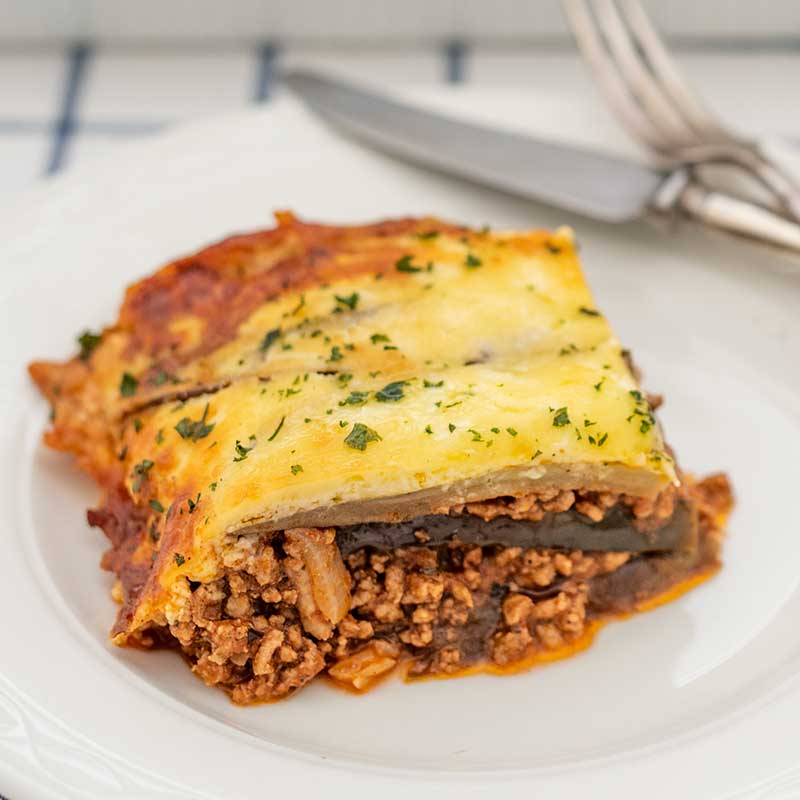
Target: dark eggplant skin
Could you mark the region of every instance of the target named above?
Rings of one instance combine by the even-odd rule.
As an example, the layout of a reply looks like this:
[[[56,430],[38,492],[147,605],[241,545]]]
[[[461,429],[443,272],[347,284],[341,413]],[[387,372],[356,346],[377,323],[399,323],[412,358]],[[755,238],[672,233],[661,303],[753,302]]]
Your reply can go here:
[[[386,552],[401,546],[435,546],[453,541],[469,544],[593,551],[623,551],[635,553],[667,552],[690,548],[696,537],[696,512],[690,503],[679,499],[671,517],[656,529],[643,532],[636,528],[635,519],[627,509],[617,506],[609,510],[602,521],[596,523],[574,509],[557,513],[547,513],[541,521],[535,522],[500,516],[488,521],[473,515],[427,515],[395,523],[375,522],[337,527],[337,544],[344,557],[365,546]],[[414,535],[423,530],[427,538]]]

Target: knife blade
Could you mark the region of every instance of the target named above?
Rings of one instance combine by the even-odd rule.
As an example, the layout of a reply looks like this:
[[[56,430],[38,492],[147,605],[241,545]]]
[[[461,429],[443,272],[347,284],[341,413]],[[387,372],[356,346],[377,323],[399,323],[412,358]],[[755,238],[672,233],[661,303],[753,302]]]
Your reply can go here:
[[[665,173],[622,159],[455,119],[409,105],[361,88],[305,71],[293,71],[284,76],[289,88],[329,121],[380,149],[417,163],[608,222],[620,222],[640,217],[667,177]]]
[[[375,148],[402,159],[605,222],[618,223],[649,216],[682,215],[712,229],[800,253],[800,226],[763,208],[722,193],[710,191],[692,179],[691,170],[679,167],[668,173],[614,156],[452,118],[405,103],[371,90],[305,70],[293,70],[283,76],[288,87],[314,111],[345,132]]]

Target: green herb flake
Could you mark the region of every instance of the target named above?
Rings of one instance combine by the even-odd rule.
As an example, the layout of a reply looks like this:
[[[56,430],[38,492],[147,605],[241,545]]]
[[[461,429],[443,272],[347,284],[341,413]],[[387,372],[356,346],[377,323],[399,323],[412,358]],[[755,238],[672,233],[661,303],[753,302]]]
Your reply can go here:
[[[483,262],[479,257],[470,252],[468,253],[464,263],[465,266],[469,268],[476,268],[481,266]]]
[[[163,513],[165,509],[161,503],[156,499],[150,499],[149,502],[149,506],[158,513]]]
[[[302,465],[298,464],[293,464],[290,469],[293,475],[296,475],[304,471]]]
[[[351,391],[347,398],[339,402],[339,406],[352,405],[358,406],[363,405],[367,402],[370,392],[368,391]]]
[[[495,434],[499,434],[500,432],[500,428],[496,427],[493,427],[489,430],[491,430],[491,432]]]
[[[359,300],[359,293],[355,292],[347,296],[334,295],[335,299],[337,303],[350,309],[351,310],[355,310]]]
[[[250,452],[256,446],[253,444],[249,447],[244,446],[241,441],[237,439],[234,447],[236,455],[233,460],[235,462],[239,462],[245,460]],[[255,441],[252,436],[250,441]]]
[[[426,434],[431,435],[433,434],[433,431],[430,424],[427,424],[424,430]]]
[[[606,379],[604,376],[599,382],[593,385],[594,388],[596,392],[600,392],[604,383]]]
[[[329,358],[326,360],[329,362],[337,362],[343,359],[343,355],[340,346],[333,346],[331,349]]]
[[[184,564],[186,560],[184,556],[183,555],[179,553],[175,553],[174,558],[175,564],[180,567]]]
[[[187,417],[182,418],[174,428],[182,438],[195,442],[209,435],[214,429],[215,423],[207,423],[207,417],[210,405],[206,403],[201,417],[197,420],[192,420]]]
[[[396,402],[400,400],[404,397],[403,387],[406,385],[407,381],[402,380],[400,381],[395,381],[388,384],[377,392],[375,394],[375,398],[380,402]]]
[[[371,339],[372,344],[377,344],[383,342],[390,342],[390,337],[385,334],[381,333],[375,333],[370,336],[370,341]]]
[[[213,492],[217,490],[218,483],[217,481],[213,482],[209,485],[209,490]]]
[[[452,423],[448,423],[448,428],[451,433],[455,431],[456,430],[456,426]]]
[[[563,407],[556,410],[552,423],[554,427],[562,427],[566,426],[570,424],[570,420],[567,407]]]
[[[374,430],[359,422],[354,424],[353,428],[343,441],[350,447],[357,450],[364,451],[370,442],[381,441],[382,437]]]
[[[77,341],[80,347],[79,358],[83,361],[88,361],[92,353],[102,341],[102,335],[94,333],[90,330],[86,330],[77,337]]]
[[[442,387],[444,383],[443,379],[437,382],[432,382],[424,378],[423,383],[424,388],[438,388]]]
[[[430,231],[417,234],[417,238],[421,240],[430,240],[434,239],[439,236],[439,232],[434,230]]]
[[[410,273],[415,273],[423,271],[423,267],[417,266],[412,264],[413,256],[411,255],[403,255],[395,264],[396,271]]]
[[[128,447],[126,444],[121,450],[118,455],[118,460],[120,461],[124,461],[127,455]]]
[[[262,354],[266,354],[267,352],[278,339],[281,335],[281,328],[280,327],[271,330],[265,334],[259,346],[259,349]]]
[[[272,442],[277,436],[284,424],[286,418],[284,415],[273,432],[267,440],[268,442]],[[252,440],[254,437],[251,437]]]
[[[507,427],[506,430],[509,435],[513,437],[515,437],[518,435],[518,431],[511,427]]]
[[[533,461],[537,458],[542,455],[542,451],[538,449],[537,449],[535,453],[531,456],[531,461]]]
[[[149,459],[143,459],[142,461],[133,466],[132,475],[133,480],[132,489],[135,493],[139,491],[143,482],[154,465],[153,461]]]
[[[305,295],[301,293],[299,303],[295,308],[290,311],[290,315],[294,315],[298,314],[300,310],[304,308],[306,304]]]
[[[581,314],[592,317],[598,317],[602,315],[598,310],[590,308],[584,306],[580,306],[578,310]]]
[[[127,372],[124,372],[121,378],[119,389],[121,395],[125,397],[130,397],[136,394],[138,386],[138,381],[134,376]]]
[[[480,432],[471,428],[467,431],[472,434],[472,441],[479,442],[484,441]]]
[[[133,426],[134,430],[136,433],[140,432],[143,426],[142,420],[138,418],[134,418],[133,421]]]

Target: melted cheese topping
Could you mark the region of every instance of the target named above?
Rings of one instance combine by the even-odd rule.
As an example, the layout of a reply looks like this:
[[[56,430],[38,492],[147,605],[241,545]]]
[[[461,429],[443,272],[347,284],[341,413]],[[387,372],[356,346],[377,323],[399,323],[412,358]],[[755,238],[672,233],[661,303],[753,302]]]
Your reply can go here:
[[[473,236],[467,241],[441,235],[430,239],[406,237],[407,256],[382,277],[362,274],[267,301],[240,326],[236,338],[183,370],[177,378],[194,383],[226,386],[179,404],[164,404],[140,413],[125,435],[128,486],[133,496],[171,510],[157,522],[163,527],[178,516],[193,529],[191,549],[164,570],[162,585],[184,572],[199,580],[207,579],[213,562],[205,557],[228,533],[247,520],[273,519],[334,504],[405,494],[514,468],[541,471],[557,465],[619,465],[645,473],[658,486],[677,479],[659,429],[622,356],[620,345],[595,305],[577,261],[570,232]]]

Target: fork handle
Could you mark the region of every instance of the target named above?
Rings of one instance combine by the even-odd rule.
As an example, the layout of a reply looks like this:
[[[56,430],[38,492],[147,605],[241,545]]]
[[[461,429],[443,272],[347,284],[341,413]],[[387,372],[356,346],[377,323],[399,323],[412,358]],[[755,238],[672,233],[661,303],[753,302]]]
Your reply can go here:
[[[761,207],[722,193],[708,190],[698,183],[690,181],[679,191],[671,207],[684,213],[688,216],[708,226],[784,248],[800,252],[800,225],[786,219]]]

